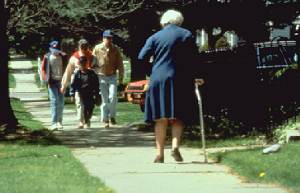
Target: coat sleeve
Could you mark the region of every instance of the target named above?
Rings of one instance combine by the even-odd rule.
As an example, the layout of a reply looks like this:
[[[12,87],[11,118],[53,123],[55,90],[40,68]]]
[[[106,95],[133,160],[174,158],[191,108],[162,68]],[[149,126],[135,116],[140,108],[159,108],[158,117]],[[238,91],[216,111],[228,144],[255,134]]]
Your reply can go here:
[[[153,37],[151,35],[151,37],[147,39],[145,44],[142,48],[138,55],[138,59],[145,62],[148,62],[150,58],[154,53],[153,41]]]
[[[92,75],[93,79],[92,77],[93,92],[96,97],[100,97],[99,81],[97,74],[93,71],[92,70]]]
[[[69,90],[70,96],[74,96],[76,91],[79,91],[80,86],[81,82],[79,75],[80,72],[78,71],[74,76],[74,78],[70,86],[70,92]]]

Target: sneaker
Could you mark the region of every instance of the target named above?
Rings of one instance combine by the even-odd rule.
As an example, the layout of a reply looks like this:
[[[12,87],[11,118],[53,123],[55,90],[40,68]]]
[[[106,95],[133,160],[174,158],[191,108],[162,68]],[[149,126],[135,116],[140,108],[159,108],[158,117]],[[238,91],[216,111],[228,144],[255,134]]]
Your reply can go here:
[[[84,128],[84,124],[81,122],[80,121],[77,128],[80,129]]]
[[[176,149],[172,150],[171,155],[175,160],[175,161],[180,162],[184,161],[183,160],[183,159],[178,149],[179,148],[174,148]]]
[[[57,124],[56,125],[58,130],[62,130],[63,128],[63,126],[61,122],[57,122]]]
[[[116,125],[117,124],[115,118],[110,118],[110,122],[112,125]]]
[[[56,124],[52,124],[50,128],[48,129],[51,130],[53,131],[58,129]]]
[[[109,122],[108,121],[104,121],[104,128],[109,128]]]

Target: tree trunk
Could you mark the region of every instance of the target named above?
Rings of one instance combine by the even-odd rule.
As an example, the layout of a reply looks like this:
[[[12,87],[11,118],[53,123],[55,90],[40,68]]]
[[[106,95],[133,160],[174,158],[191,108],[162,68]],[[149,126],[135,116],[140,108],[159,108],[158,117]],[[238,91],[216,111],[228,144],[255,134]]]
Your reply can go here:
[[[0,75],[1,79],[0,84],[0,91],[1,95],[0,106],[0,127],[4,127],[6,131],[11,132],[11,131],[15,131],[18,123],[11,106],[9,94],[8,77],[8,47],[7,26],[7,22],[9,17],[8,14],[7,10],[5,7],[4,1],[0,1],[0,40],[1,44],[0,51]]]

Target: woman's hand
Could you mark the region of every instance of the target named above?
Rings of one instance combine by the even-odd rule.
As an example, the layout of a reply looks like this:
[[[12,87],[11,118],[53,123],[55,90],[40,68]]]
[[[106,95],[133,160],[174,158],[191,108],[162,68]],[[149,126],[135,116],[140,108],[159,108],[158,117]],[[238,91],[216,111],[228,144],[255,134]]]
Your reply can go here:
[[[203,85],[204,83],[204,79],[195,79],[195,84],[199,86]]]
[[[64,94],[65,94],[66,89],[63,87],[61,87],[60,90],[61,93]]]

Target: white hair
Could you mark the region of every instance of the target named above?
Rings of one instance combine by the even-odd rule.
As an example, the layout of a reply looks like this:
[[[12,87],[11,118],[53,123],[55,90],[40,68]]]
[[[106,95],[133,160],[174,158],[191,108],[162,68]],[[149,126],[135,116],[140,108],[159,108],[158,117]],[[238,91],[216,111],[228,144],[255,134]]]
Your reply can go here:
[[[182,14],[178,11],[174,10],[167,10],[162,16],[160,22],[160,23],[163,27],[169,24],[173,24],[178,26],[182,26],[180,25],[182,24],[184,19]]]

